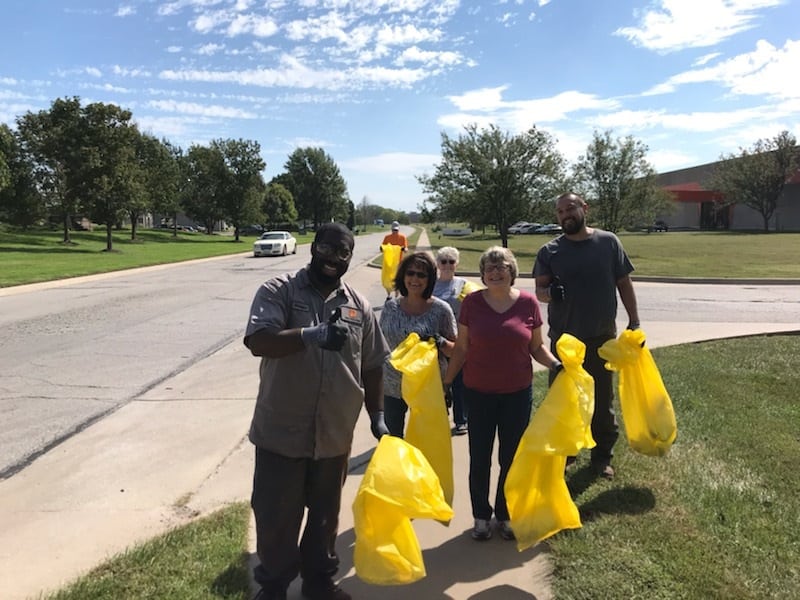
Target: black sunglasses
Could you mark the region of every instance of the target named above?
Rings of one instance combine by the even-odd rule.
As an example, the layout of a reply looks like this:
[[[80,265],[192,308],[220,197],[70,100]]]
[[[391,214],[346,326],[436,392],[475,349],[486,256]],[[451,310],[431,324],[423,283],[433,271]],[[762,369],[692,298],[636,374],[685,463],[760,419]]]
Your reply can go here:
[[[429,275],[425,272],[421,271],[408,270],[405,272],[405,276],[410,277],[415,277],[419,279],[427,279]]]
[[[314,247],[317,253],[323,256],[330,257],[335,256],[342,260],[347,260],[353,255],[350,249],[343,246],[336,247],[326,242],[315,243]]]
[[[456,264],[456,260],[452,259],[441,259],[438,261],[442,264],[448,264],[452,265]]]

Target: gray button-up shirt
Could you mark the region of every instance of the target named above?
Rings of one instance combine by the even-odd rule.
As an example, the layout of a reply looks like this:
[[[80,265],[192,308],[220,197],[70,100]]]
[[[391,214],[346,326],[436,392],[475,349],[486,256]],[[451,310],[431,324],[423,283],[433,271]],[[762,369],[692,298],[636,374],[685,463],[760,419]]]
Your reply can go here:
[[[366,298],[344,282],[326,298],[311,284],[306,267],[297,272],[279,276],[267,281],[259,288],[253,301],[244,341],[257,331],[266,329],[276,333],[282,330],[316,325],[328,319],[334,308],[341,307],[341,322],[348,327],[350,334],[344,348],[338,352],[310,346],[299,352],[280,358],[261,357],[259,392],[249,434],[250,441],[256,446],[288,457],[325,458],[349,453],[354,430],[364,399],[362,372],[381,367],[389,348],[377,324],[377,320]]]

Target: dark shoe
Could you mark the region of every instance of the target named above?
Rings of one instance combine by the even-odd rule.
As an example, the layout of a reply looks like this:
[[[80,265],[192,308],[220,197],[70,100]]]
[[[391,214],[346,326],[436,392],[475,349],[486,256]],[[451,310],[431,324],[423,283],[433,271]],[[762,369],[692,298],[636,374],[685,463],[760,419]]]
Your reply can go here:
[[[337,585],[329,578],[324,579],[304,580],[301,587],[301,591],[304,598],[308,600],[351,600],[351,596]]]
[[[592,463],[592,470],[597,477],[599,477],[610,480],[614,478],[615,473],[614,469],[610,464],[604,463]]]
[[[500,521],[498,524],[499,533],[504,540],[516,540],[515,535],[509,521]]]
[[[473,529],[471,533],[472,538],[478,541],[482,541],[489,540],[492,536],[492,532],[489,520],[481,519],[475,519]]]
[[[258,592],[253,598],[253,600],[287,600],[287,593],[286,589],[267,589],[262,587]]]
[[[466,424],[458,424],[454,427],[453,432],[453,434],[459,436],[464,435],[468,433],[468,429]]]

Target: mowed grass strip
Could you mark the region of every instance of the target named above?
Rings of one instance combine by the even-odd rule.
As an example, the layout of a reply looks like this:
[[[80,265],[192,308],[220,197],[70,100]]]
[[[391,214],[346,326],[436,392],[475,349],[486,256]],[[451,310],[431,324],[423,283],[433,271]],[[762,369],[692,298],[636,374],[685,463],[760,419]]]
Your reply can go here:
[[[208,516],[176,529],[121,554],[98,567],[61,590],[46,597],[49,600],[82,600],[157,599],[188,600],[217,599],[244,600],[249,598],[249,574],[247,566],[247,541],[250,505],[242,502],[230,505]]]
[[[800,233],[677,232],[660,233],[623,233],[618,234],[635,268],[634,275],[670,277],[705,278],[800,279]],[[459,271],[476,273],[481,253],[489,247],[501,243],[499,236],[489,230],[461,237],[448,237],[429,231],[430,244],[434,250],[442,246],[456,246],[460,251]],[[522,274],[530,274],[539,248],[553,237],[545,235],[534,234],[510,236],[508,246],[515,254]]]
[[[623,426],[616,450],[614,481],[593,480],[588,472],[588,456],[581,455],[577,469],[569,473],[566,480],[582,515],[583,529],[559,533],[548,541],[555,570],[553,586],[556,598],[667,599],[683,598],[754,599],[796,598],[800,571],[800,503],[796,497],[800,486],[800,405],[795,398],[800,381],[796,360],[800,353],[800,336],[764,336],[745,339],[724,340],[657,349],[653,352],[674,405],[678,424],[678,438],[669,455],[659,458],[645,457],[628,449]],[[539,399],[545,391],[537,381]]]

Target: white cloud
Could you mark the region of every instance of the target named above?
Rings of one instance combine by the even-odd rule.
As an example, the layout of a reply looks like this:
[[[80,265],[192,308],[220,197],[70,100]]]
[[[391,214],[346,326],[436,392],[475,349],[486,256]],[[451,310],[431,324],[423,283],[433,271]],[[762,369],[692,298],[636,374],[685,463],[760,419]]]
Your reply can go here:
[[[197,54],[207,56],[211,56],[225,49],[225,45],[223,44],[210,43],[200,46],[196,51]]]
[[[308,66],[295,56],[283,55],[280,60],[280,67],[276,69],[257,69],[237,71],[181,70],[166,70],[159,73],[160,78],[173,81],[185,81],[227,83],[265,87],[283,87],[307,89],[314,88],[332,90],[392,87],[407,87],[429,76],[429,73],[420,69],[373,67],[357,67],[349,69],[316,69]]]
[[[371,174],[412,176],[422,170],[431,169],[442,160],[439,154],[424,154],[396,152],[371,156],[357,157],[341,161],[341,166],[354,171],[360,171]]]
[[[169,100],[154,100],[148,102],[147,106],[164,112],[179,113],[215,118],[255,119],[258,115],[254,113],[235,108],[226,107],[215,105],[205,105],[196,103],[180,102]]]
[[[722,54],[718,52],[713,52],[704,55],[698,58],[693,62],[692,67],[698,67],[702,66],[706,64],[715,58]]]
[[[786,0],[657,0],[656,7],[642,12],[637,27],[623,27],[616,30],[614,34],[625,38],[637,45],[654,51],[669,52],[692,47],[705,47],[712,46],[742,31],[755,27],[759,11],[781,5]]]
[[[401,66],[411,62],[415,62],[430,65],[444,65],[451,66],[459,64],[463,61],[463,57],[459,53],[455,52],[427,51],[422,50],[416,46],[405,49],[397,59],[395,63]]]
[[[142,77],[146,78],[152,76],[151,72],[145,69],[139,68],[131,68],[123,67],[118,65],[114,65],[112,69],[114,74],[124,77]]]
[[[676,75],[646,91],[644,95],[674,92],[679,86],[691,84],[716,83],[726,88],[734,95],[767,96],[778,98],[800,98],[800,80],[797,76],[797,67],[800,63],[800,40],[788,40],[782,48],[776,48],[767,41],[759,40],[754,51],[737,56],[710,67],[690,70]]]
[[[117,10],[115,14],[116,17],[124,17],[131,16],[136,14],[136,10],[135,6],[125,5],[120,5]]]
[[[173,54],[181,52],[183,48],[181,46],[171,45],[166,48],[166,51]]]
[[[99,68],[93,67],[85,67],[85,72],[89,75],[93,77],[98,77],[96,78],[102,77],[102,73]]]
[[[275,34],[279,28],[273,19],[266,17],[261,17],[254,15],[236,15],[227,27],[226,33],[229,37],[233,37],[246,34],[250,34],[260,38],[269,37]]]

